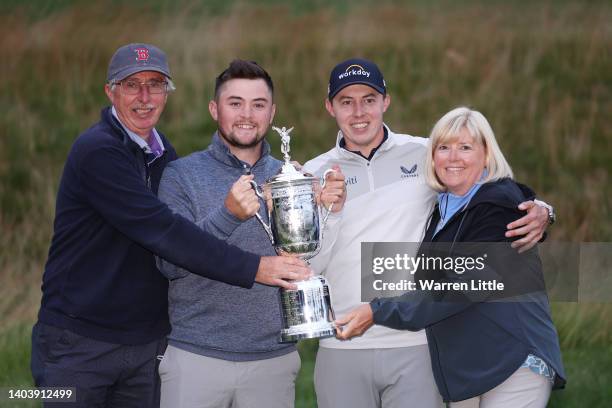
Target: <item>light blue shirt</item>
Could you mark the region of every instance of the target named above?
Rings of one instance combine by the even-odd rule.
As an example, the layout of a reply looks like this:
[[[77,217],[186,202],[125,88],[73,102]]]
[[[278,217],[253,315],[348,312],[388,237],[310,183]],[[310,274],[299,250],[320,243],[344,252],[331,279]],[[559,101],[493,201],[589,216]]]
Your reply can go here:
[[[482,183],[475,183],[466,194],[459,196],[448,192],[438,193],[438,206],[440,215],[440,219],[434,233],[434,237],[455,214],[465,208],[482,185]]]

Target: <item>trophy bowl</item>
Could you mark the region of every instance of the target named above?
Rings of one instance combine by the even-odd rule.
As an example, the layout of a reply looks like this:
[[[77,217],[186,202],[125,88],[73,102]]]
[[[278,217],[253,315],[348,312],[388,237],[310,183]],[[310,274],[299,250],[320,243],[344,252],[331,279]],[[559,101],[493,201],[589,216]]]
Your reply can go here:
[[[319,211],[316,203],[314,183],[318,182],[314,177],[304,174],[303,178],[288,180],[268,180],[264,189],[271,191],[265,195],[271,196],[271,208],[270,215],[272,236],[276,252],[280,255],[286,255],[297,256],[304,259],[308,259],[317,254],[320,247],[320,236]]]

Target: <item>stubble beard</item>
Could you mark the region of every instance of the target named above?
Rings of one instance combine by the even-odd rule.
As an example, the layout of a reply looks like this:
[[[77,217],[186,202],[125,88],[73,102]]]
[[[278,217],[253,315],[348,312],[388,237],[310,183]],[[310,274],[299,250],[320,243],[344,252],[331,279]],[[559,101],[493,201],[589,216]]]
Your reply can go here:
[[[229,135],[224,134],[219,128],[218,132],[222,139],[226,141],[230,145],[237,148],[242,149],[247,149],[254,148],[262,142],[265,137],[265,133],[261,134],[263,135],[256,134],[256,137],[249,143],[241,143],[234,133],[235,132],[230,132]]]

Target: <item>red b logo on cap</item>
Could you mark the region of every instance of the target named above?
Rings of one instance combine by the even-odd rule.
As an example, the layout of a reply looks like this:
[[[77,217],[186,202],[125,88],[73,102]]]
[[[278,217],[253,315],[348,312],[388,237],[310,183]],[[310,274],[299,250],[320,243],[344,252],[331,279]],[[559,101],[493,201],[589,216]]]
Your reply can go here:
[[[149,58],[149,50],[146,48],[138,48],[134,50],[136,53],[137,57],[137,61],[147,61]]]

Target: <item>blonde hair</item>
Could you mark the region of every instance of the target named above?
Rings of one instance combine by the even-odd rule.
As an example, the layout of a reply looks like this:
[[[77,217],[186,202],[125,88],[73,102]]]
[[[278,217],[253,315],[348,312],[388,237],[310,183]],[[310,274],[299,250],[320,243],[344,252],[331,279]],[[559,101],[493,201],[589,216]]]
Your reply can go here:
[[[435,124],[430,135],[426,163],[426,180],[429,186],[438,192],[442,192],[447,190],[435,173],[433,157],[435,150],[441,143],[445,143],[457,137],[464,128],[473,137],[475,142],[483,143],[485,151],[485,165],[488,172],[481,183],[491,182],[504,178],[514,178],[511,168],[500,149],[488,120],[480,112],[464,107],[458,107],[447,113]]]

